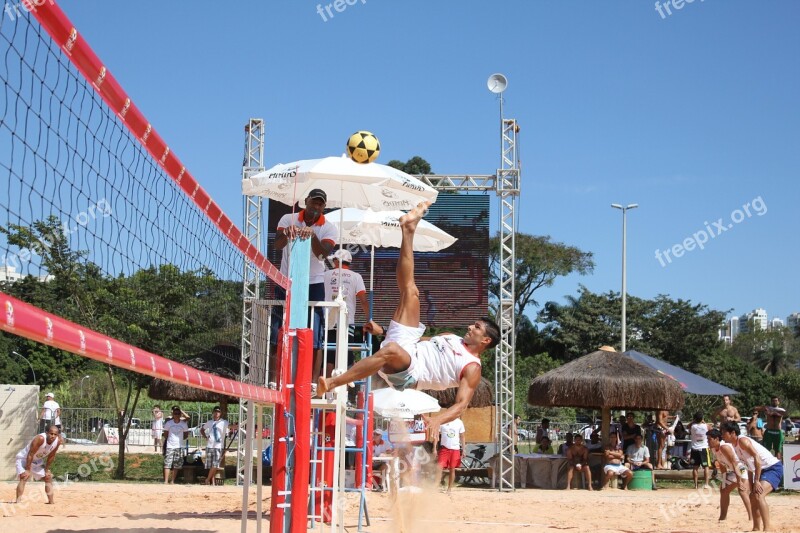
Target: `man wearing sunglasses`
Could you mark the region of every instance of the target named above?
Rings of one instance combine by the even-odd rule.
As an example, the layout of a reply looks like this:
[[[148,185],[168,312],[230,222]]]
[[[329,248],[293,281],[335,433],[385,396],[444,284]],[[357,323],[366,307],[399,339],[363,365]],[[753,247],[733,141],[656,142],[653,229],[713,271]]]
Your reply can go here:
[[[16,456],[16,466],[19,482],[16,491],[16,503],[21,501],[27,481],[32,478],[36,480],[45,479],[45,490],[48,500],[48,504],[54,504],[53,485],[53,477],[50,467],[54,459],[60,443],[59,435],[60,431],[56,425],[52,424],[47,427],[46,432],[38,435],[23,449]]]

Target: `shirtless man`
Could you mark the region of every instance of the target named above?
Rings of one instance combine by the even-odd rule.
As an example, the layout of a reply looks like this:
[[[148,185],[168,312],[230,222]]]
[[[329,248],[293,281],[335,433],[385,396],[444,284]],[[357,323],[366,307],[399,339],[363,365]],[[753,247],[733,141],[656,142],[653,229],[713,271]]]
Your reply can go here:
[[[759,410],[754,410],[751,417],[747,423],[746,427],[748,435],[754,440],[759,443],[763,443],[763,421],[759,417]]]
[[[754,408],[754,411],[765,412],[766,416],[766,428],[763,435],[763,446],[768,450],[772,452],[778,460],[782,460],[782,454],[784,439],[784,434],[782,428],[782,421],[786,413],[785,409],[780,407],[780,399],[776,396],[772,396],[770,406],[761,406]]]
[[[593,489],[592,484],[591,471],[589,465],[589,452],[584,443],[583,436],[579,433],[575,433],[573,440],[573,445],[569,447],[566,453],[566,457],[569,466],[568,469],[566,490],[570,490],[573,476],[575,470],[583,473],[585,487],[591,492]]]
[[[619,440],[616,433],[609,434],[609,443],[604,450],[604,456],[605,464],[603,468],[605,475],[603,483],[603,488],[607,488],[611,480],[616,476],[618,476],[623,479],[623,489],[626,490],[629,483],[632,479],[633,475],[630,469],[623,465],[624,456],[624,452],[618,448]]]
[[[732,405],[729,395],[722,395],[723,403],[723,407],[718,410],[715,414],[715,419],[720,423],[731,421],[739,423],[741,421],[741,417],[736,407]]]
[[[665,469],[664,458],[665,455],[664,450],[666,446],[667,435],[669,431],[668,415],[668,411],[664,410],[659,410],[656,414],[656,419],[655,430],[657,438],[658,448],[655,469]]]
[[[425,327],[420,322],[420,299],[414,276],[413,240],[416,228],[430,203],[425,201],[399,219],[403,234],[396,274],[400,295],[397,308],[378,352],[359,361],[340,376],[318,378],[317,394],[322,394],[335,388],[378,373],[392,386],[398,389],[408,388],[442,390],[457,387],[455,404],[431,417],[425,417],[428,438],[432,443],[438,438],[440,425],[460,417],[469,404],[481,378],[480,353],[497,345],[499,341],[499,327],[488,318],[479,319],[469,326],[463,338],[450,334],[441,334],[431,338],[422,338]],[[366,331],[380,336],[384,329],[371,320],[365,327]]]

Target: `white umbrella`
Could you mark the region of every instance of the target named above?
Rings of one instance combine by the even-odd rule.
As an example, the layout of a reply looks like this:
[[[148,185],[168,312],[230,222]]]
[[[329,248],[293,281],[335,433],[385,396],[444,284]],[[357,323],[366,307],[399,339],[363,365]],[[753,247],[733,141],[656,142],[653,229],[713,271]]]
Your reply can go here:
[[[396,210],[410,210],[423,201],[435,202],[438,194],[436,190],[408,174],[388,166],[375,163],[359,164],[346,157],[327,157],[320,159],[302,160],[285,164],[279,164],[263,172],[242,180],[242,190],[245,195],[267,197],[288,205],[304,200],[311,189],[320,188],[327,194],[327,207],[351,207],[370,208],[375,211]]]
[[[441,408],[437,400],[431,396],[415,389],[406,389],[402,391],[392,388],[383,388],[373,392],[373,402],[374,412],[380,416],[387,418],[393,418],[412,419],[417,415],[435,412],[438,412]]]
[[[340,229],[341,243],[385,247],[400,247],[402,236],[399,219],[404,213],[400,211],[382,211],[378,212],[353,208],[346,208],[332,211],[325,217]],[[422,252],[439,251],[453,244],[457,239],[429,222],[421,220],[417,226],[414,238],[414,250]]]

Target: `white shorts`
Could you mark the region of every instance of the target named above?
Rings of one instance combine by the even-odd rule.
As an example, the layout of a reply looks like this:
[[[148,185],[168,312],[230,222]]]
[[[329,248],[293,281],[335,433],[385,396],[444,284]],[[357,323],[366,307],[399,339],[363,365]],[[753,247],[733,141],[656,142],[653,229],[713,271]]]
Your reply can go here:
[[[730,485],[738,485],[739,479],[736,473],[737,472],[727,471],[722,478],[721,483],[722,489]]]
[[[379,375],[385,379],[391,386],[399,390],[415,387],[417,381],[416,368],[416,360],[417,344],[425,331],[425,327],[421,322],[417,328],[400,324],[392,320],[386,332],[386,336],[384,340],[381,344],[382,349],[386,343],[395,342],[409,354],[411,361],[409,367],[403,371],[391,374],[386,374],[381,371]]]
[[[630,471],[628,468],[622,465],[608,464],[604,466],[604,473],[613,473],[618,475],[622,475],[626,472]]]
[[[43,479],[45,476],[44,460],[38,459],[31,462],[31,472],[33,480],[37,481]],[[25,459],[16,458],[16,464],[17,476],[18,476],[25,472]]]

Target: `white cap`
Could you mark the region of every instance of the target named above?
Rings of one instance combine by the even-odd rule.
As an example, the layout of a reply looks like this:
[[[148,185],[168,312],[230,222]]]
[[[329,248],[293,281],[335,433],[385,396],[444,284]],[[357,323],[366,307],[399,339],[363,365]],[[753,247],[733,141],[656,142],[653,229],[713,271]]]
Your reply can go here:
[[[352,254],[348,250],[340,248],[338,249],[332,254],[329,257],[331,260],[336,259],[340,260],[342,262],[348,262],[348,263],[352,262]]]
[[[54,393],[50,392],[48,392],[47,394],[46,392],[46,397],[53,397],[54,399]]]

